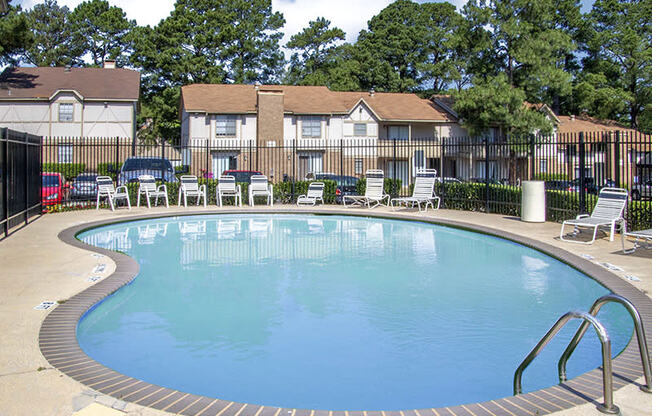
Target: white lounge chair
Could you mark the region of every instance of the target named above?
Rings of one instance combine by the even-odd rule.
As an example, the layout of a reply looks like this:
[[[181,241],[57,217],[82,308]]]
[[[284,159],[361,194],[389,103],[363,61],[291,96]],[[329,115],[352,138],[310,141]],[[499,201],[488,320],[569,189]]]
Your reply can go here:
[[[145,196],[148,208],[151,208],[151,198],[155,197],[154,203],[157,207],[159,198],[163,198],[165,201],[166,208],[169,208],[169,204],[167,188],[165,184],[157,186],[155,178],[151,175],[141,175],[139,178],[139,186],[137,204],[138,208],[140,206],[141,196]]]
[[[297,205],[315,205],[319,201],[324,204],[323,196],[325,184],[322,182],[313,182],[309,184],[307,194],[299,196],[297,200]]]
[[[236,184],[234,176],[230,175],[223,175],[218,178],[220,179],[216,188],[216,197],[218,206],[223,206],[222,197],[234,197],[234,204],[235,204],[241,207],[242,206],[241,197],[241,186]]]
[[[434,194],[434,188],[437,178],[437,171],[433,169],[425,169],[417,171],[416,179],[414,185],[413,194],[411,197],[391,198],[391,204],[393,209],[401,205],[414,207],[414,204],[418,206],[419,212],[422,212],[421,204],[424,204],[424,210],[426,212],[429,204],[433,210],[439,209],[440,203],[440,198]],[[435,208],[434,201],[436,201],[436,206]]]
[[[614,241],[614,235],[617,224],[624,224],[623,214],[627,204],[628,196],[627,190],[620,188],[605,188],[600,191],[597,202],[591,215],[584,214],[578,215],[575,219],[563,221],[559,235],[561,240],[575,243],[590,244],[594,242],[599,227],[609,227],[610,231],[610,241]],[[593,235],[591,240],[586,242],[577,240],[571,240],[564,238],[564,226],[569,225],[574,226],[573,236],[579,234],[579,227],[593,228]]]
[[[249,200],[249,205],[254,206],[254,200],[256,196],[267,196],[267,204],[271,206],[273,205],[273,185],[268,184],[268,178],[264,175],[254,175],[251,177],[251,181],[248,188]]]
[[[351,201],[351,206],[366,206],[371,209],[376,207],[382,204],[385,199],[386,203],[389,207],[390,196],[384,193],[384,174],[382,170],[370,169],[365,173],[366,181],[365,196],[353,195],[347,195],[343,196],[343,205],[347,207],[347,201]]]
[[[201,199],[203,198],[203,204],[205,208],[207,202],[206,189],[206,185],[199,185],[197,177],[193,175],[185,175],[180,177],[180,183],[178,201],[178,206],[180,206],[182,197],[183,197],[184,207],[187,207],[187,201],[188,197],[192,197],[196,198],[196,205],[199,205]]]
[[[632,253],[640,247],[647,249],[652,249],[652,228],[650,229],[636,231],[626,232],[628,231],[621,232],[621,236],[622,248],[623,253],[628,254]],[[627,237],[634,238],[634,246],[630,249],[625,250],[625,240]]]
[[[96,209],[99,209],[100,201],[102,197],[106,197],[113,212],[115,209],[115,204],[118,200],[123,199],[127,202],[128,209],[132,209],[131,208],[127,187],[123,185],[116,188],[111,177],[107,176],[99,176],[96,178],[97,188],[97,196]]]

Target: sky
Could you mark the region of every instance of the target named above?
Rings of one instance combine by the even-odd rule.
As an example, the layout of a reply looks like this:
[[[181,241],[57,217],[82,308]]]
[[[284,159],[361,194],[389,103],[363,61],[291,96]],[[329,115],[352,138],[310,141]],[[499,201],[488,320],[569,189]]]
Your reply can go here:
[[[318,17],[324,17],[332,22],[332,26],[338,27],[346,32],[346,42],[353,42],[357,39],[358,33],[367,26],[367,21],[393,1],[391,0],[272,0],[273,11],[280,11],[286,19],[286,24],[282,30],[285,35],[282,41],[282,47],[286,44],[290,37],[308,26],[309,21],[314,20]],[[150,25],[154,26],[161,20],[168,16],[173,8],[175,0],[108,0],[110,4],[122,8],[129,19],[135,19],[140,26]],[[11,3],[15,4],[22,4],[23,9],[30,9],[33,5],[44,2],[44,0],[19,0]],[[83,0],[58,0],[58,4],[72,9]],[[465,4],[467,0],[447,0],[459,8]],[[593,0],[582,0],[584,10],[588,4],[592,4]],[[421,3],[426,0],[416,0]]]

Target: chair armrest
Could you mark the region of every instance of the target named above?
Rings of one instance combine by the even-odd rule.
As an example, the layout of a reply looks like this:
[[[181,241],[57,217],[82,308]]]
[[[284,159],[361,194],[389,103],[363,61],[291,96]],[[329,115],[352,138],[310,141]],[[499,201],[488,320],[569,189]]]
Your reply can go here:
[[[201,184],[203,185],[200,185],[198,189],[199,189],[199,191],[204,193],[205,195],[206,193],[206,184]]]
[[[576,216],[576,219],[588,218],[591,216],[588,214],[581,214]]]
[[[237,193],[241,194],[241,185],[236,185],[236,187]]]
[[[157,192],[158,192],[162,189],[167,195],[167,188],[165,184],[164,184],[157,186]]]
[[[121,193],[120,190],[120,189],[124,189],[124,193],[128,194],[128,189],[126,185],[121,185],[123,186],[119,186],[115,189],[115,193]]]
[[[269,184],[268,187],[270,194],[273,195],[273,185],[271,184]]]

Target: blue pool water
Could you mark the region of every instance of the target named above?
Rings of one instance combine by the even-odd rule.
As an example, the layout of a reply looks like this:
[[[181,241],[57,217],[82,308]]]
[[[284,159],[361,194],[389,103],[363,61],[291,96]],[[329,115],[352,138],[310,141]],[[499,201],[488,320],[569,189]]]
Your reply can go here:
[[[574,269],[535,250],[502,239],[466,231],[423,223],[350,217],[294,215],[219,215],[169,218],[117,224],[87,231],[78,237],[92,245],[126,252],[141,264],[137,278],[93,309],[80,321],[77,334],[81,347],[90,357],[126,375],[182,391],[241,402],[286,407],[339,410],[390,410],[446,406],[487,400],[511,395],[513,374],[519,363],[560,315],[572,309],[588,309],[595,299],[609,291]],[[557,384],[556,361],[578,325],[574,324],[564,329],[524,374],[524,390],[529,391]],[[611,303],[599,313],[613,339],[613,353],[623,350],[633,329],[623,308]],[[572,377],[600,365],[600,345],[593,333],[588,334],[568,364]]]

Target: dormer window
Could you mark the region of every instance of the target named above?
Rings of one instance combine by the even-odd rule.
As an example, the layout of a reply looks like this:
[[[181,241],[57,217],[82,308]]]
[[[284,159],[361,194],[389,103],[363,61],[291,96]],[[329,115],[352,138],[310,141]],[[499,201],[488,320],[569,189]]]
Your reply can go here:
[[[216,134],[217,137],[236,137],[236,121],[237,117],[234,115],[218,115],[215,120],[215,124]]]
[[[302,137],[307,138],[321,138],[321,117],[317,116],[307,116],[302,118]]]
[[[72,103],[60,103],[58,108],[59,110],[59,119],[58,117],[59,122],[72,122],[73,120],[73,112],[74,108]]]

